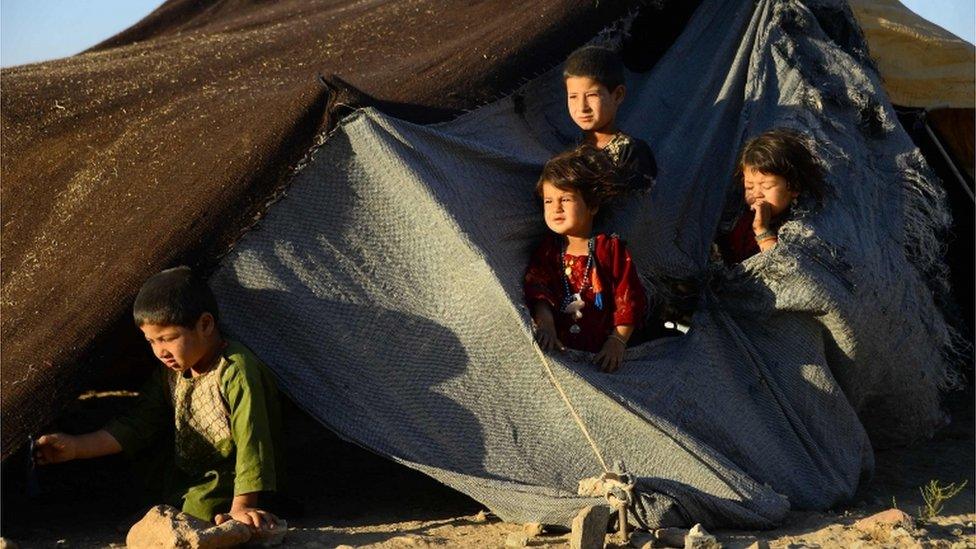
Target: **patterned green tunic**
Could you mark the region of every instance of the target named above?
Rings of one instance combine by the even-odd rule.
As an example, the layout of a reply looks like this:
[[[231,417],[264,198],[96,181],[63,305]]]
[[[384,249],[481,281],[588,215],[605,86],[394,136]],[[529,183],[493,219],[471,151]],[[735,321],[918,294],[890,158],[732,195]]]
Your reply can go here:
[[[141,393],[138,403],[130,413],[113,421],[105,428],[130,456],[149,445],[154,437],[175,422],[175,491],[182,499],[182,511],[208,521],[217,513],[228,511],[234,495],[279,489],[278,476],[283,473],[280,411],[275,383],[266,366],[248,349],[239,343],[230,342],[223,350],[216,366],[200,376],[192,377],[164,368],[157,368]]]

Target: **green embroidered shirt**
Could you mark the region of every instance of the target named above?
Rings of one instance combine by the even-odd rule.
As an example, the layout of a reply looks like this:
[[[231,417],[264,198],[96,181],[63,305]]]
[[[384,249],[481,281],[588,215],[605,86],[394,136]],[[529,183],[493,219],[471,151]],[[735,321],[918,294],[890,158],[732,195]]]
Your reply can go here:
[[[110,422],[105,428],[130,456],[149,445],[155,436],[166,429],[167,424],[175,425],[175,491],[181,495],[183,511],[209,522],[215,514],[229,511],[233,496],[246,493],[279,490],[279,476],[283,474],[281,417],[275,381],[266,366],[248,349],[240,343],[228,341],[215,367],[200,376],[192,377],[161,367],[156,369],[142,391],[135,407],[127,414]]]

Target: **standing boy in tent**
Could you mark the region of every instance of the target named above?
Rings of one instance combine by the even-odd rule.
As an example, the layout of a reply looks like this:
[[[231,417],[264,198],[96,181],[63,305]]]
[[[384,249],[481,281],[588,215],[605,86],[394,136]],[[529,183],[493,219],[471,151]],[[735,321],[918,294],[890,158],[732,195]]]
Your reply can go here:
[[[206,283],[184,266],[165,270],[149,278],[138,293],[133,310],[134,320],[163,366],[155,370],[141,393],[135,408],[98,431],[76,436],[60,433],[47,434],[37,439],[35,457],[40,465],[125,452],[130,455],[143,448],[175,422],[175,470],[172,490],[173,502],[186,513],[219,524],[232,518],[259,530],[276,527],[276,516],[259,508],[259,494],[276,491],[283,470],[280,411],[275,383],[265,365],[240,343],[223,339],[217,324],[217,303]]]
[[[657,172],[657,165],[652,151],[648,144],[641,139],[630,136],[619,130],[616,121],[617,113],[626,95],[623,64],[617,54],[608,48],[596,46],[585,46],[573,52],[564,63],[563,76],[566,89],[568,110],[573,120],[582,129],[584,142],[603,151],[610,160],[618,183],[626,190],[647,190],[653,185]],[[674,315],[669,307],[663,307],[660,296],[655,296],[655,304],[648,309],[649,316],[644,327],[635,337],[635,342],[652,339],[664,334],[660,320],[671,320]],[[689,301],[693,298],[689,293],[681,301]],[[691,291],[683,287],[679,291],[683,293]]]
[[[616,167],[621,184],[630,189],[648,189],[656,176],[657,168],[653,153],[645,141],[628,135],[619,130],[616,123],[617,112],[625,97],[624,68],[617,54],[606,48],[595,46],[585,46],[573,52],[565,62],[563,75],[566,88],[569,112],[574,122],[583,130],[585,142],[605,152]]]

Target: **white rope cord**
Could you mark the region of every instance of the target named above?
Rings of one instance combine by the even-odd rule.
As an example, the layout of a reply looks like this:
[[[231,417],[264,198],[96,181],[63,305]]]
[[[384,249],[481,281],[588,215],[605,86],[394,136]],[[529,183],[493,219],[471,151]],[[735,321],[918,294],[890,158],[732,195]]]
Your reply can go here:
[[[555,387],[571,413],[575,421],[594,452],[602,467],[605,473],[610,471],[595,441],[590,434],[582,419],[577,412],[553,372],[551,366],[549,359],[542,351],[539,345],[533,344],[533,347],[540,358],[546,371]]]

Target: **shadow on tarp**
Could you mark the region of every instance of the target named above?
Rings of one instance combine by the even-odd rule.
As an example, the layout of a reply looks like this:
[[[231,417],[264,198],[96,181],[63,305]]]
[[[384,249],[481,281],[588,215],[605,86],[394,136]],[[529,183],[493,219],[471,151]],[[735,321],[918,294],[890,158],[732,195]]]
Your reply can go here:
[[[490,474],[484,467],[484,433],[478,418],[460,403],[438,392],[436,388],[468,368],[469,357],[457,337],[450,329],[425,318],[372,304],[344,302],[319,297],[282,262],[278,270],[288,291],[239,288],[230,292],[275,324],[273,331],[292,344],[277,350],[285,356],[261,356],[277,377],[279,389],[296,402],[303,402],[303,395],[327,393],[350,420],[361,426],[363,435],[358,439],[364,447],[408,461],[438,466],[466,464],[465,469],[489,478]],[[455,449],[450,456],[427,452],[428,448],[394,446],[381,434],[389,431],[414,432],[416,437],[439,440],[441,449]],[[287,321],[299,315],[299,310],[332,310],[336,325],[295,326]],[[312,356],[300,379],[280,377],[283,369],[274,367],[275,361]],[[342,425],[342,421],[332,417],[316,417],[325,426]],[[409,362],[396,354],[403,347],[411,350]],[[353,384],[364,390],[351,395],[347,387]],[[324,467],[331,467],[329,456],[321,456]],[[281,261],[268,253],[267,261]],[[397,413],[402,408],[410,413]]]

